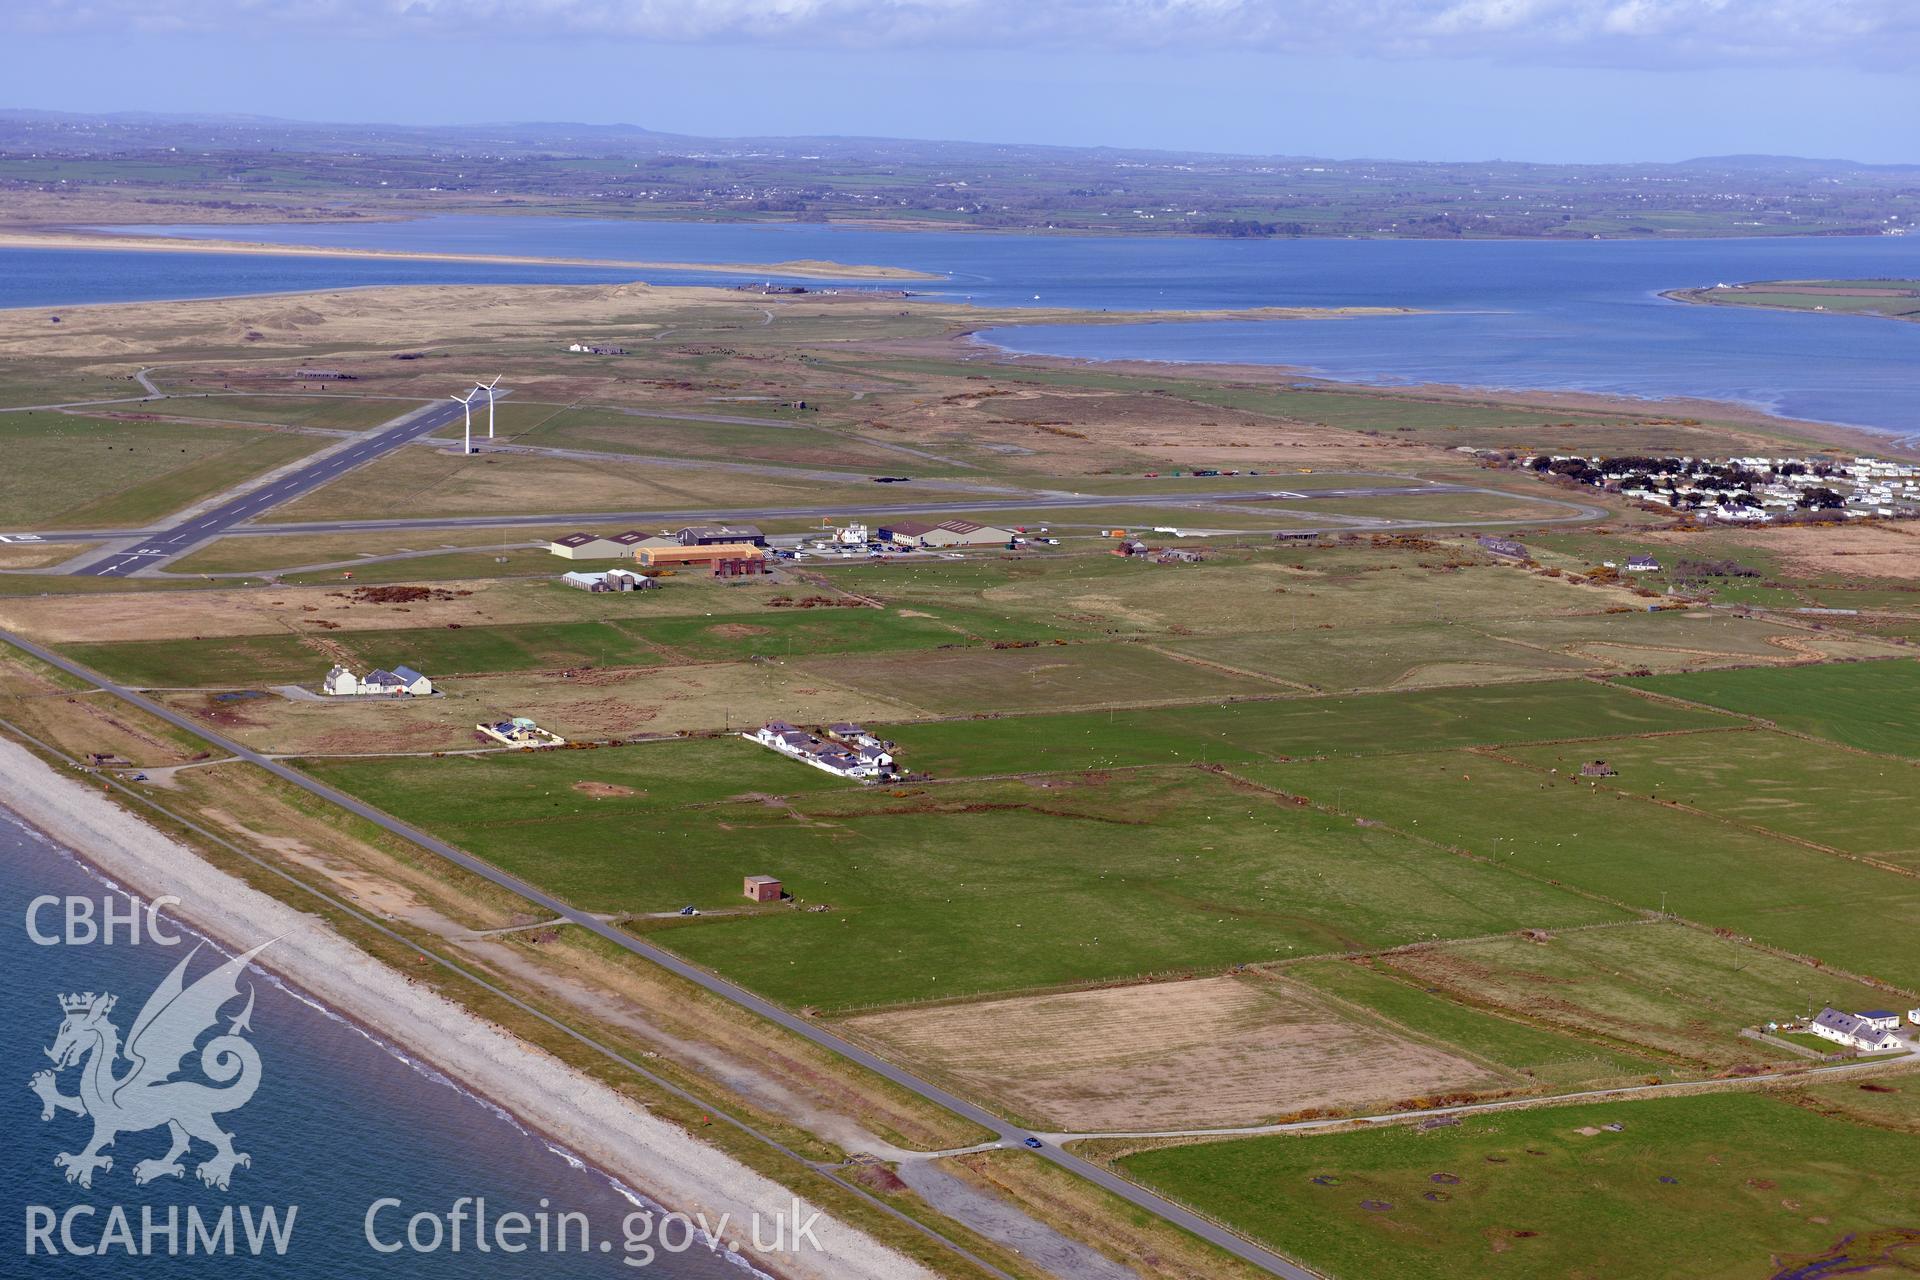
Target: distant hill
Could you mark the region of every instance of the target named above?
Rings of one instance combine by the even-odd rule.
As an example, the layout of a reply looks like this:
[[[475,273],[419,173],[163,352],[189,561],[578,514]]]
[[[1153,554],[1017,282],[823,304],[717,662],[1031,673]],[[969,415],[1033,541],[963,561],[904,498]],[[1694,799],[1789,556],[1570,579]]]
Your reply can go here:
[[[304,220],[427,212],[560,212],[617,218],[883,222],[922,227],[1241,237],[1571,238],[1908,234],[1920,209],[1920,167],[1766,155],[1703,157],[1681,163],[1551,164],[1496,160],[1437,162],[864,137],[702,137],[656,131],[642,125],[540,121],[442,125],[318,122],[255,116],[0,110],[0,216],[31,223]]]
[[[1920,171],[1920,162],[1900,164],[1872,164],[1844,159],[1816,158],[1763,154],[1735,154],[1718,156],[1700,157],[1681,162],[1674,167],[1769,173],[1831,174],[1854,171]]]

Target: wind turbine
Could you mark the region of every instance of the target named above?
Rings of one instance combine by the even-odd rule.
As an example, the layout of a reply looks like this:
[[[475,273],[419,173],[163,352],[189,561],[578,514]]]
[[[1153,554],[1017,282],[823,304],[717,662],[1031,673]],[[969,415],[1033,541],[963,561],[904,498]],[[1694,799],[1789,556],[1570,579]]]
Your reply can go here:
[[[465,441],[463,447],[463,453],[470,454],[474,452],[471,445],[471,402],[478,393],[478,386],[464,398],[455,395],[449,398],[461,404],[465,413]]]
[[[476,391],[483,390],[487,393],[488,402],[487,437],[490,440],[494,438],[494,389],[500,380],[500,375],[491,382],[483,384],[476,382]]]

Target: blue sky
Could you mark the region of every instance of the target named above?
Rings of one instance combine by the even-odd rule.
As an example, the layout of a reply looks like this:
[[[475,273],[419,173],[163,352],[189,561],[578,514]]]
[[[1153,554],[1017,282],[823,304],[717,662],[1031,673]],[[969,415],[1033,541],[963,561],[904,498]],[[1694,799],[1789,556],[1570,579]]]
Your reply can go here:
[[[500,120],[620,121],[698,135],[849,134],[1419,159],[1666,160],[1733,151],[1839,156],[1878,162],[1920,161],[1920,5],[1910,0],[272,0],[8,0],[0,6],[0,106],[86,111],[244,112],[312,119],[437,123]]]

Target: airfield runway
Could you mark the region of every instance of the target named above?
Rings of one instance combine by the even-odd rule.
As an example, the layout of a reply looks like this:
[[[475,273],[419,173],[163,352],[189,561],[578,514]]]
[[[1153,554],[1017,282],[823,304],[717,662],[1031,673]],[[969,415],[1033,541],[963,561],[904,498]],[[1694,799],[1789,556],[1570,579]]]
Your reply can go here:
[[[145,536],[135,548],[105,554],[70,571],[74,576],[124,577],[183,554],[202,543],[233,531],[234,527],[328,483],[394,449],[462,419],[464,411],[452,401],[413,411],[367,434],[350,447],[327,454],[279,478],[278,483],[253,489],[172,527]]]

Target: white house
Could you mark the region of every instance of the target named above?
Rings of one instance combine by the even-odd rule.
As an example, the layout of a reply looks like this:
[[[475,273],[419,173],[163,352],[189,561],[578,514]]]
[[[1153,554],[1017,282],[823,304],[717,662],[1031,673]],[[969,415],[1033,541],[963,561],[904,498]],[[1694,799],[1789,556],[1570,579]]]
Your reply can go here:
[[[433,686],[429,679],[420,673],[406,666],[397,666],[391,670],[376,670],[360,681],[360,693],[423,696],[433,693]]]
[[[329,670],[323,681],[322,692],[328,695],[354,695],[361,692],[360,682],[355,674],[341,665],[336,665]]]
[[[1814,1035],[1834,1042],[1842,1047],[1869,1053],[1888,1051],[1904,1047],[1898,1036],[1882,1023],[1890,1018],[1897,1027],[1897,1017],[1884,1011],[1871,1011],[1875,1018],[1846,1013],[1828,1006],[1808,1024],[1808,1030]]]
[[[785,722],[774,721],[742,736],[823,771],[865,783],[871,783],[891,774],[892,757],[874,746],[853,748],[841,742],[820,738]]]

